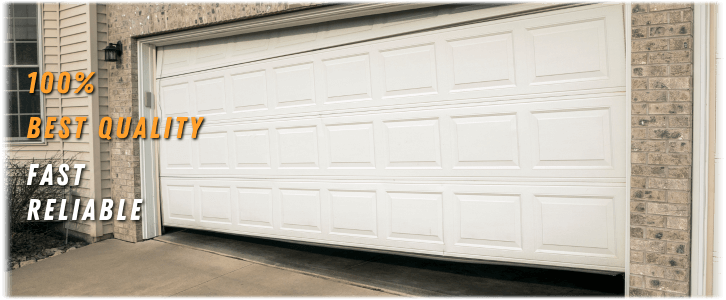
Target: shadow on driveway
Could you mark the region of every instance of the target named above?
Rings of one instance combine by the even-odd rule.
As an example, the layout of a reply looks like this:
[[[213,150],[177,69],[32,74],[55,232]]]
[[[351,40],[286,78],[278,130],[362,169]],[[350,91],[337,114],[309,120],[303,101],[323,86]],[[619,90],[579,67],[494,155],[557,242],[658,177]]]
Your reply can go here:
[[[186,229],[166,228],[166,234],[155,240],[175,243],[275,266],[289,268],[336,278],[360,284],[418,296],[624,296],[624,278],[623,274],[613,276],[572,271],[546,269],[527,267],[455,262],[379,253],[315,246],[249,237]]]

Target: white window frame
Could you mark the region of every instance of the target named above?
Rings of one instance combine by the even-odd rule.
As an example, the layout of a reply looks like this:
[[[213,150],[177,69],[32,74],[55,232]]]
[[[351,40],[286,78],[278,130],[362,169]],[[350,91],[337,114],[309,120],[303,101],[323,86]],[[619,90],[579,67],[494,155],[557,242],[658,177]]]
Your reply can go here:
[[[38,2],[36,7],[37,21],[37,42],[38,52],[37,50],[38,71],[37,80],[39,81],[43,73],[43,47],[42,24],[43,26],[42,17],[42,11],[43,2]],[[37,139],[29,139],[25,137],[4,137],[6,144],[15,145],[46,145],[47,143],[43,134],[41,134]],[[39,98],[40,116],[41,120],[45,120],[46,106],[45,98],[43,93],[39,91]],[[7,114],[3,113],[2,121],[4,126],[8,125]],[[19,67],[17,66],[4,65],[5,71],[2,76],[7,76],[7,70],[12,67]],[[7,5],[3,9],[3,15],[7,17]],[[4,42],[7,41],[7,36],[4,36]],[[6,4],[10,5],[11,3]]]

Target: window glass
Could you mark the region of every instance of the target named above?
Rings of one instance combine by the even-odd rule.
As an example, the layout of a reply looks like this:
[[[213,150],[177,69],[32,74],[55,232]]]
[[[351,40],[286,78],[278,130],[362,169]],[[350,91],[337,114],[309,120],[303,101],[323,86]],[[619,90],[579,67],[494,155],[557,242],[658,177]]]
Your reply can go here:
[[[19,85],[18,89],[22,91],[29,91],[32,80],[27,76],[33,72],[39,72],[38,66],[33,68],[17,68],[18,76],[18,81]],[[39,90],[40,84],[41,79],[42,81],[42,76],[38,76],[35,88],[37,92]]]
[[[13,21],[12,19],[3,17],[3,41],[12,41],[13,39]]]
[[[7,132],[10,137],[18,137],[19,135],[19,125],[18,116],[16,115],[10,115],[7,119],[9,122],[9,128],[8,132]]]
[[[33,18],[15,18],[14,23],[14,27],[15,41],[37,41],[37,19]]]
[[[31,81],[27,76],[33,72],[39,72],[38,57],[38,42],[39,36],[38,31],[37,4],[15,3],[17,4],[8,4],[8,12],[6,16],[7,31],[7,39],[4,46],[8,54],[5,58],[6,72],[5,92],[6,96],[5,110],[8,128],[7,134],[10,141],[26,141],[27,129],[31,117],[40,117],[42,109],[39,83],[36,83],[35,93],[29,93]],[[42,76],[38,74],[38,81]]]
[[[19,117],[20,120],[19,125],[20,126],[19,131],[20,136],[25,137],[27,136],[27,133],[30,122],[30,118],[33,117],[40,117],[39,113],[36,115],[32,115],[20,114]]]
[[[15,49],[16,47],[16,65],[38,65],[38,60],[37,43],[17,43]]]
[[[7,56],[6,57],[5,64],[8,65],[14,65],[15,63],[14,55],[15,51],[15,49],[12,44],[6,43],[5,48],[6,54]]]
[[[36,114],[40,112],[39,99],[39,93],[37,92],[32,94],[25,92],[19,92],[19,113],[23,114],[28,113],[32,114]]]
[[[7,95],[8,103],[8,109],[7,113],[10,114],[17,114],[18,112],[18,101],[17,92],[8,92]]]
[[[35,18],[36,16],[37,9],[36,4],[13,4],[13,7],[14,17],[30,17]]]
[[[6,90],[10,91],[11,90],[17,90],[17,69],[15,68],[10,68],[7,70],[6,83]]]

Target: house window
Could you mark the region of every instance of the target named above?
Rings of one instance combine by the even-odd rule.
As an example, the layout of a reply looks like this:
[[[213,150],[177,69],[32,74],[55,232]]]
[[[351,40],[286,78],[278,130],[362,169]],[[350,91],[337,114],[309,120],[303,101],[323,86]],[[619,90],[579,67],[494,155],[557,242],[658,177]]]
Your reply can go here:
[[[41,117],[41,94],[39,90],[39,84],[36,85],[34,93],[30,94],[30,80],[27,76],[33,72],[39,72],[39,54],[38,9],[36,4],[16,3],[18,4],[8,4],[6,17],[7,37],[5,45],[7,54],[5,63],[7,72],[5,93],[6,98],[7,132],[8,141],[27,141],[27,133],[30,117]]]

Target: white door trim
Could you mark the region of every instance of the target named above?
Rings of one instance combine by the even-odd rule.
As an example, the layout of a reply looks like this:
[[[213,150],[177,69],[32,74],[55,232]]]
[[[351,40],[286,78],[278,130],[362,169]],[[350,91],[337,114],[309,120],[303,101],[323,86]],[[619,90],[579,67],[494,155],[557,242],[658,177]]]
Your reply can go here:
[[[708,174],[709,168],[708,157],[709,103],[709,73],[711,64],[710,59],[710,4],[703,3],[694,5],[694,60],[693,67],[694,71],[693,86],[693,137],[692,202],[692,238],[691,261],[691,296],[702,296],[706,295],[707,228],[708,220]]]
[[[284,28],[351,18],[422,8],[443,5],[434,3],[416,4],[376,3],[363,3],[359,4],[344,4],[327,6],[319,8],[288,13],[218,25],[151,36],[138,36],[138,42],[142,44],[149,43],[158,47],[223,37],[238,35],[255,32]],[[506,18],[516,15],[526,14],[581,5],[565,4],[526,3],[524,4],[505,5],[482,10],[477,19]],[[459,22],[468,22],[474,20],[460,19]]]
[[[625,77],[626,93],[625,102],[626,100],[625,110],[626,120],[632,119],[632,53],[632,22],[630,21],[632,16],[631,2],[627,2],[623,5],[625,48],[625,56],[626,72]],[[625,223],[626,221],[625,230],[625,261],[626,259],[624,276],[625,290],[625,297],[629,297],[630,285],[630,213],[630,204],[631,170],[631,146],[632,138],[626,138],[625,142],[626,182],[625,188],[628,190],[625,194]],[[626,122],[625,127],[627,133],[632,133],[631,122]]]

